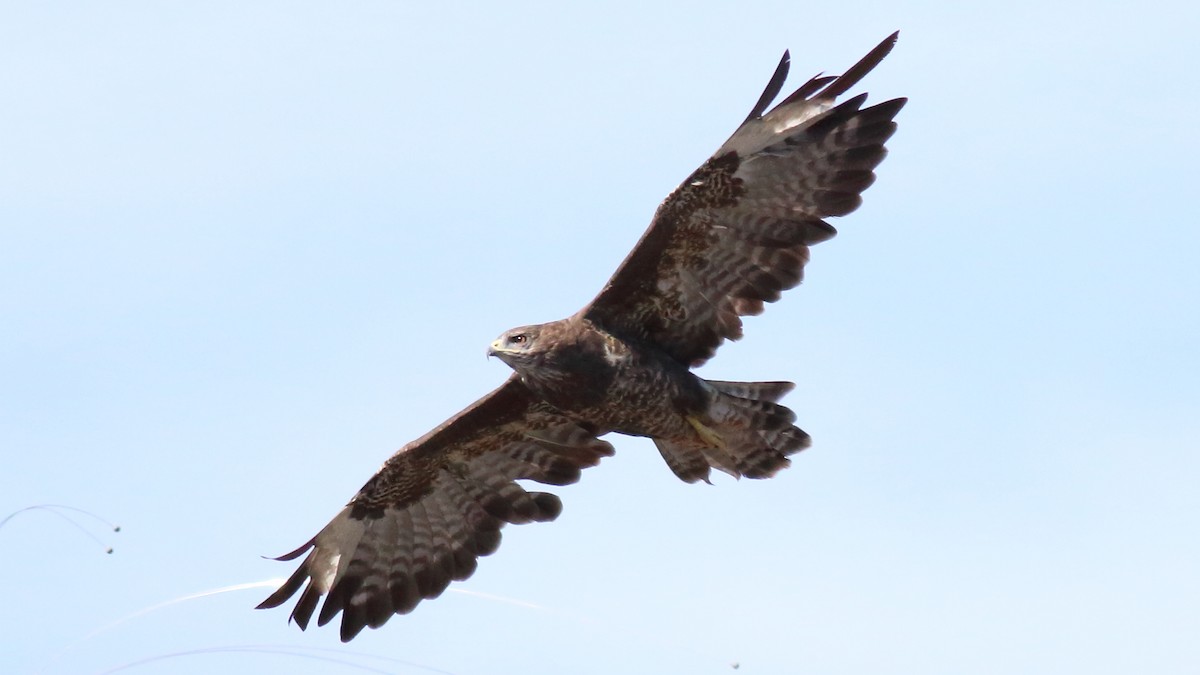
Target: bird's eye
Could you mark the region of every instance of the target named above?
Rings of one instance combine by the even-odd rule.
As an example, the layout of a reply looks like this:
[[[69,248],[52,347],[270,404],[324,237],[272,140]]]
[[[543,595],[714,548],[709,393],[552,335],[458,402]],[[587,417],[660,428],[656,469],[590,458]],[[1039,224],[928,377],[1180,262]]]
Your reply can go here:
[[[525,334],[517,334],[509,337],[509,344],[520,345],[525,344],[528,340],[528,336]]]

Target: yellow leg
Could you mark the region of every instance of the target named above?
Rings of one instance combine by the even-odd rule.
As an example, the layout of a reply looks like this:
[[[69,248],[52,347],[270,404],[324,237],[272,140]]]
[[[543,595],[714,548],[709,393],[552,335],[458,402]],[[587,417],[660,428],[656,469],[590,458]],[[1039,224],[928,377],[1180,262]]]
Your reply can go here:
[[[696,431],[701,438],[703,440],[711,446],[722,450],[726,450],[726,445],[723,439],[712,429],[703,424],[698,418],[689,415],[685,417],[687,421]]]

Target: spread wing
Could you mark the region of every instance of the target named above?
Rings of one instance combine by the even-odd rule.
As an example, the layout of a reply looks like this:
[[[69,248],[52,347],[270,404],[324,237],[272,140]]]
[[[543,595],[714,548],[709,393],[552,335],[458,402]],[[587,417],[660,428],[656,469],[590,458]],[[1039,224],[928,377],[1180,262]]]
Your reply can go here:
[[[801,281],[810,246],[837,234],[823,218],[849,214],[861,204],[860,193],[874,182],[874,169],[886,155],[884,144],[897,128],[893,120],[906,101],[898,98],[864,109],[865,93],[835,105],[835,99],[856,84],[889,53],[898,35],[894,33],[841,76],[816,76],[764,115],[764,111],[779,93],[787,74],[789,57],[786,52],[762,96],[734,135],[663,202],[645,234],[597,297],[581,312],[586,318],[612,332],[655,344],[683,364],[698,365],[714,355],[722,341],[742,337],[741,316],[761,314],[765,302],[772,302]]]
[[[279,560],[291,560],[309,552],[297,571],[258,608],[277,607],[304,587],[290,617],[304,630],[324,595],[317,621],[322,626],[342,612],[341,639],[348,642],[366,626],[378,628],[394,614],[409,613],[421,599],[438,597],[452,580],[464,580],[474,572],[478,557],[492,554],[499,544],[503,524],[553,520],[561,512],[561,502],[554,494],[526,491],[514,481],[528,479],[555,486],[577,482],[581,471],[613,453],[611,445],[536,399],[515,377],[437,428],[395,453],[337,516],[309,542]]]

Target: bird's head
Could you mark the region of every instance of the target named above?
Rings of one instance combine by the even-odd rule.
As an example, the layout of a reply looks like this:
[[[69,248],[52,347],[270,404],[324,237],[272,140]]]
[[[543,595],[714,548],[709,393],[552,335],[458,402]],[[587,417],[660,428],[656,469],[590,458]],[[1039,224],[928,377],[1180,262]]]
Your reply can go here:
[[[541,351],[538,339],[541,333],[540,326],[525,326],[507,330],[491,343],[487,351],[488,356],[495,356],[516,370],[521,366],[532,365],[536,362]]]

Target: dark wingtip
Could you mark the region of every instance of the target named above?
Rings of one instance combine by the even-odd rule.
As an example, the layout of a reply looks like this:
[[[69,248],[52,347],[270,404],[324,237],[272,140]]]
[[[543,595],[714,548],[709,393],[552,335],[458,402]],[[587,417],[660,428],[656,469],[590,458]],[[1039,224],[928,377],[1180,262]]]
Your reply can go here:
[[[887,111],[887,114],[893,117],[908,103],[908,97],[899,97],[876,105],[875,108],[879,108]]]
[[[339,638],[342,643],[347,643],[354,639],[366,626],[366,623],[360,620],[350,621],[344,613],[339,630]]]
[[[833,99],[845,92],[857,83],[891,51],[898,38],[899,31],[896,31],[878,45],[857,63],[840,76],[826,76],[822,74],[815,76],[779,103],[778,108],[807,99],[811,96]]]
[[[255,609],[267,609],[277,607],[290,598],[301,586],[307,579],[307,572],[304,566],[301,566],[274,592],[259,604]]]
[[[790,52],[785,50],[778,65],[767,86],[743,123],[759,118],[780,92],[788,74],[790,62]]]
[[[819,95],[824,98],[835,98],[847,91],[856,84],[888,55],[894,47],[898,39],[899,31],[896,31],[881,42],[825,89]]]
[[[308,541],[296,549],[290,552],[277,557],[262,556],[263,558],[278,561],[290,561],[295,559],[310,549],[315,545],[315,538]]]
[[[838,76],[826,76],[819,73],[782,101],[777,107],[782,107],[794,102],[807,99],[810,96],[818,91],[823,87],[836,80]]]

